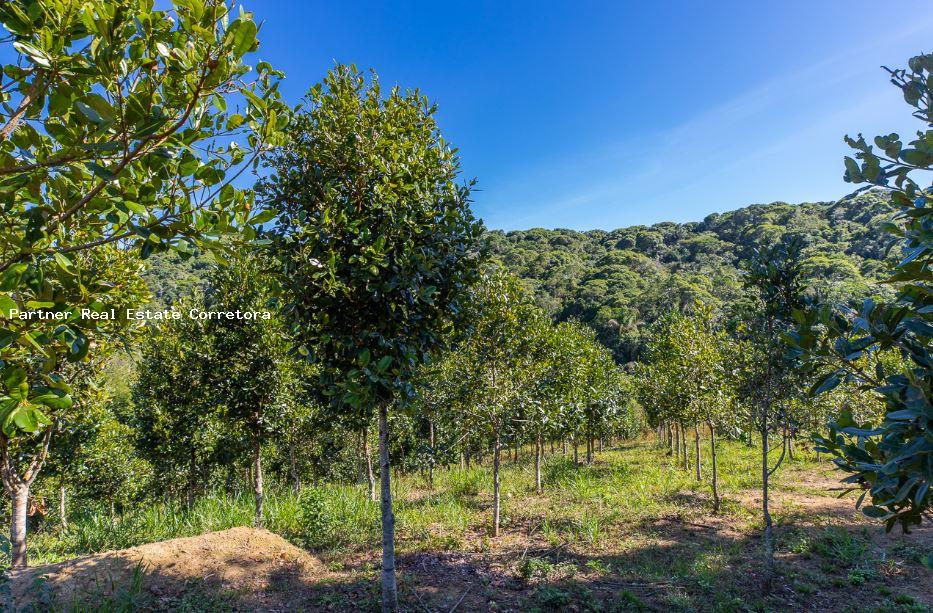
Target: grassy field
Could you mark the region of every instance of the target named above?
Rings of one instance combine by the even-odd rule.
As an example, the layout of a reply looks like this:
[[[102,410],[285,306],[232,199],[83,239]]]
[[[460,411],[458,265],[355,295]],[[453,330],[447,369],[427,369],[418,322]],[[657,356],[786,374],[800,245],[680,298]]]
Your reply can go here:
[[[449,610],[458,603],[462,610],[827,610],[930,611],[933,573],[921,563],[933,553],[933,535],[927,527],[911,535],[885,534],[854,511],[852,498],[836,499],[837,477],[828,462],[818,463],[812,453],[801,452],[777,473],[773,501],[778,543],[778,579],[769,595],[760,594],[760,505],[757,450],[735,442],[720,445],[720,488],[724,498],[723,510],[714,516],[706,470],[700,483],[649,440],[639,440],[597,454],[592,465],[577,465],[559,453],[546,456],[543,494],[536,494],[530,457],[504,463],[503,536],[490,538],[491,473],[487,466],[437,471],[433,489],[417,474],[396,479],[399,567],[401,597],[411,610]],[[309,599],[320,609],[374,608],[378,601],[378,510],[361,487],[329,485],[306,489],[299,497],[289,492],[273,492],[267,504],[267,528],[317,555],[328,574],[308,582]],[[233,499],[218,495],[200,499],[192,509],[160,505],[111,521],[109,516],[88,516],[74,522],[65,534],[50,528],[31,538],[33,563],[52,562],[86,554],[251,524],[251,498]],[[215,594],[209,608],[218,606]],[[235,608],[235,594],[227,604]]]

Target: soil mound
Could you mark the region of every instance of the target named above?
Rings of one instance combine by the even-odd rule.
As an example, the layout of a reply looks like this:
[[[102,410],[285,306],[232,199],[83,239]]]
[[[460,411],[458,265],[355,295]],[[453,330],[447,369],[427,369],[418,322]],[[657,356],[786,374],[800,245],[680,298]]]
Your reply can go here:
[[[317,609],[314,584],[326,580],[328,572],[318,559],[267,530],[240,527],[187,538],[181,538],[78,558],[59,563],[11,572],[8,595],[15,611],[65,607],[95,610],[126,607],[143,610],[245,610],[280,611]]]

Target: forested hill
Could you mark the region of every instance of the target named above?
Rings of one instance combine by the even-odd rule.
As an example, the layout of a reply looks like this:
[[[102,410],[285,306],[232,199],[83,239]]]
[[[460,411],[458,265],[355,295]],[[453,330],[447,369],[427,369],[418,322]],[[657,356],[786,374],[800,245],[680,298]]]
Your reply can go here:
[[[738,265],[756,244],[775,242],[785,233],[796,233],[804,238],[807,272],[819,289],[834,300],[880,291],[875,284],[886,266],[884,259],[886,239],[880,228],[892,216],[885,195],[869,193],[847,201],[818,203],[753,205],[732,212],[710,215],[701,222],[634,226],[611,231],[595,230],[586,232],[538,229],[509,232],[493,231],[488,234],[492,257],[526,282],[540,304],[557,319],[577,318],[593,326],[621,363],[634,359],[648,325],[667,309],[686,309],[698,298],[719,306],[738,302],[743,295]],[[203,285],[210,264],[204,257],[183,261],[173,254],[153,256],[146,277],[157,305],[166,306]]]
[[[835,301],[886,291],[876,284],[887,265],[884,260],[887,239],[880,227],[892,217],[886,195],[870,192],[846,201],[794,204],[779,203],[749,206],[732,212],[708,215],[701,223],[661,223],[651,226],[634,226],[611,231],[595,230],[586,232],[538,229],[489,233],[492,255],[525,281],[543,307],[557,319],[577,318],[593,326],[622,363],[635,359],[647,326],[666,310],[688,308],[698,298],[719,306],[740,302],[743,293],[738,265],[756,245],[773,243],[789,232],[803,237],[806,273],[820,293]]]

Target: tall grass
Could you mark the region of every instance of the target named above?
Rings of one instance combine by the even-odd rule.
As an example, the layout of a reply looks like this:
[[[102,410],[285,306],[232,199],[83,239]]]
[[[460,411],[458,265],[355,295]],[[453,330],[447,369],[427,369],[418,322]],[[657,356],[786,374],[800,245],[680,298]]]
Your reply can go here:
[[[558,454],[546,456],[544,467],[544,495],[536,496],[531,463],[505,464],[502,469],[504,525],[532,525],[550,541],[577,543],[582,547],[595,545],[612,536],[612,532],[646,519],[676,515],[681,516],[709,512],[708,459],[704,459],[704,481],[697,483],[692,472],[677,468],[676,461],[648,441],[639,441],[597,454],[593,465],[575,465],[572,460]],[[136,509],[112,520],[107,513],[87,513],[71,518],[69,529],[63,532],[50,526],[31,535],[31,558],[38,564],[87,554],[253,524],[253,497],[214,492],[198,499],[190,509],[180,503],[157,503]],[[400,549],[448,549],[464,547],[473,535],[483,535],[489,523],[492,479],[490,466],[478,465],[465,469],[436,470],[433,491],[419,475],[407,475],[395,480],[396,514]],[[297,544],[317,550],[370,549],[379,546],[379,504],[371,501],[363,486],[328,484],[308,488],[298,495],[286,488],[271,490],[265,504],[265,527]],[[720,443],[720,486],[726,499],[737,490],[758,487],[758,451],[741,443],[727,441]],[[812,456],[800,451],[796,466],[812,466]]]

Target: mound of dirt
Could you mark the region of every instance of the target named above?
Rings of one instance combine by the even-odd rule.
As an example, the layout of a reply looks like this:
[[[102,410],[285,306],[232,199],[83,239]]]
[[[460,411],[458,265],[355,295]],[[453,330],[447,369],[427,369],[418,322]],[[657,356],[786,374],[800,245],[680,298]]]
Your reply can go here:
[[[79,605],[96,609],[119,603],[146,610],[205,609],[284,611],[317,608],[314,603],[318,598],[314,584],[327,581],[329,573],[315,557],[266,530],[241,527],[188,538],[181,538],[73,559],[61,563],[11,572],[9,587],[15,611]]]

